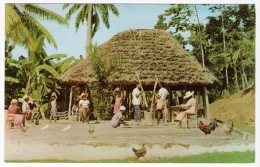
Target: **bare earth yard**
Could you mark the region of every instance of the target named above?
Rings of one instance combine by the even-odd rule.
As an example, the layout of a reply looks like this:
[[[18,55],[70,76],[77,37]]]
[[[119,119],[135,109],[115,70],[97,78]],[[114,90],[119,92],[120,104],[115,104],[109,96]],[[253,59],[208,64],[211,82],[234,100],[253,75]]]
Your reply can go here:
[[[221,151],[227,152],[232,151],[238,151],[255,150],[255,142],[245,139],[236,133],[232,133],[232,140],[225,136],[220,127],[205,138],[204,133],[194,127],[187,129],[176,129],[176,122],[159,126],[148,126],[144,121],[139,124],[141,125],[134,125],[130,127],[126,127],[122,125],[118,128],[112,128],[109,121],[102,121],[98,123],[91,121],[90,124],[74,121],[61,120],[54,124],[50,124],[48,120],[40,120],[40,125],[37,125],[26,123],[29,128],[24,134],[19,128],[10,129],[6,123],[5,130],[5,137],[4,160],[31,160],[36,159],[40,160],[49,159],[63,159],[75,161],[88,160],[113,159],[121,159],[134,156],[131,148],[141,148],[141,144],[145,143],[147,150],[146,158],[149,159],[164,157],[184,156],[194,154],[198,154],[206,152]],[[95,130],[94,135],[89,135],[89,125],[94,125]],[[205,123],[209,123],[209,120],[200,117],[199,120],[203,120]],[[68,130],[64,131],[61,130],[69,126],[71,127]],[[29,152],[31,154],[25,154],[25,152]]]

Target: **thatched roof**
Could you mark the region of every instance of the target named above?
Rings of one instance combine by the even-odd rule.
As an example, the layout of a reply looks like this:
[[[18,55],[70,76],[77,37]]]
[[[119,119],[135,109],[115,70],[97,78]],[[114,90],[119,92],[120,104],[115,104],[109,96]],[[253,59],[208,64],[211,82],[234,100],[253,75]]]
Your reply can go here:
[[[156,78],[168,85],[176,86],[185,85],[211,85],[218,80],[211,74],[208,69],[202,67],[202,66],[195,58],[188,54],[176,40],[169,33],[164,30],[159,30],[155,29],[149,30],[138,29],[136,30],[129,30],[118,33],[105,43],[98,48],[98,51],[104,54],[111,55],[118,54],[122,55],[122,62],[119,66],[119,70],[111,76],[109,78],[109,82],[115,84],[136,84],[138,81],[135,72],[137,71],[143,84],[149,85],[153,85]],[[89,64],[88,60],[84,60],[74,67],[70,68],[67,72],[62,75],[60,79],[61,83],[72,85],[84,84],[88,82],[94,82],[98,80],[95,76]]]

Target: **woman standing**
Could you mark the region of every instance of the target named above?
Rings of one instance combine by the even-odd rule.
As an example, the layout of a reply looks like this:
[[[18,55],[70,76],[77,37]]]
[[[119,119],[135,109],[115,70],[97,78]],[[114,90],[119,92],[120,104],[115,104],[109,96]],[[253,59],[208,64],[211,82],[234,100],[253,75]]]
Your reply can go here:
[[[113,113],[116,114],[120,109],[121,104],[122,106],[122,98],[120,94],[121,94],[119,90],[115,91],[114,90],[115,98],[114,110]]]
[[[194,92],[191,92],[189,91],[185,93],[184,99],[188,100],[187,101],[186,104],[182,105],[181,106],[185,108],[186,108],[188,109],[184,111],[178,114],[177,113],[176,120],[177,122],[178,120],[178,124],[177,128],[182,128],[182,121],[186,119],[188,113],[189,114],[195,114],[196,112],[196,101],[194,97],[193,96]]]

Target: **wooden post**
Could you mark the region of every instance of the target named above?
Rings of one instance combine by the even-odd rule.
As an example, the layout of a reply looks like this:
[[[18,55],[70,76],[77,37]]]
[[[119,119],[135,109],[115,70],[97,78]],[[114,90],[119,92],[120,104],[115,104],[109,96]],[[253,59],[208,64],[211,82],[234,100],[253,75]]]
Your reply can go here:
[[[157,85],[158,79],[157,77],[154,85],[154,86],[152,98],[150,111],[152,114],[152,116],[154,112],[155,114],[154,108],[154,104],[156,97],[155,96],[155,92]],[[152,119],[154,119],[153,116]]]
[[[145,92],[143,92],[143,99],[145,103],[146,108],[148,108],[148,106],[145,95]],[[138,73],[136,71],[136,75],[138,80],[141,87],[141,90],[144,91],[140,80],[139,77]]]
[[[71,85],[70,94],[69,104],[68,115],[68,120],[70,120],[71,110],[72,96],[73,85],[72,87]]]
[[[203,107],[205,114],[205,118],[210,118],[209,102],[208,100],[207,89],[205,85],[203,88]]]
[[[172,114],[173,116],[171,109],[171,107],[172,103],[171,105],[172,97],[172,89],[170,85],[168,88],[169,93],[168,104],[168,121],[171,122],[172,122]]]

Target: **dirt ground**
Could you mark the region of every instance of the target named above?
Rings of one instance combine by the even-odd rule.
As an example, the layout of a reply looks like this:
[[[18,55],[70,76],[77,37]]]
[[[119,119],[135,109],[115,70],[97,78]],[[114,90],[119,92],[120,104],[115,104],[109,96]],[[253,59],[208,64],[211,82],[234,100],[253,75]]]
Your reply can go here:
[[[49,159],[66,159],[74,161],[109,159],[120,159],[135,156],[132,150],[133,147],[140,148],[143,142],[147,149],[146,159],[154,159],[162,157],[187,156],[188,155],[217,151],[221,152],[255,150],[255,142],[251,140],[247,140],[242,136],[234,132],[231,139],[225,135],[220,127],[209,135],[205,137],[204,133],[195,127],[195,120],[192,121],[189,129],[186,129],[184,125],[182,129],[176,129],[177,122],[168,123],[164,125],[151,125],[144,120],[138,125],[132,121],[128,121],[133,126],[127,127],[123,125],[117,128],[112,128],[109,121],[100,121],[99,123],[91,120],[89,124],[76,121],[60,120],[55,124],[50,124],[49,120],[40,120],[40,125],[36,125],[26,122],[26,126],[28,126],[28,130],[24,133],[17,127],[11,129],[5,124],[4,149],[4,160],[31,160],[36,159],[40,160]],[[250,119],[255,120],[254,115],[255,111],[254,106],[254,90],[240,98],[240,92],[227,99],[218,101],[210,105],[211,117],[215,117],[224,121],[231,118],[236,122],[243,122],[247,123],[251,121]],[[94,126],[94,134],[90,135],[88,131],[90,126]],[[200,118],[198,118],[208,125],[210,119]],[[68,130],[63,131],[64,127]],[[27,152],[31,154],[24,154]]]
[[[240,136],[234,133],[231,139],[224,135],[221,128],[206,137],[200,130],[193,127],[189,129],[176,129],[176,123],[171,123],[159,126],[147,126],[143,121],[138,125],[133,125],[129,127],[122,126],[116,129],[111,127],[109,121],[101,121],[99,124],[94,121],[89,124],[73,121],[60,121],[56,124],[49,124],[49,121],[40,120],[40,125],[27,124],[28,130],[24,133],[18,128],[10,129],[7,125],[5,128],[5,160],[17,160],[48,159],[67,159],[75,161],[86,160],[113,159],[121,159],[134,156],[131,148],[141,148],[141,144],[145,143],[148,151],[146,157],[149,158],[154,158],[180,156],[186,156],[192,154],[198,154],[206,152],[219,151],[238,151],[255,150],[255,143],[251,141],[244,139]],[[94,126],[95,131],[93,135],[89,135],[89,126]],[[61,131],[66,127],[70,127],[67,131]],[[30,154],[24,154],[24,152],[30,152]],[[207,122],[206,118],[204,121]]]

